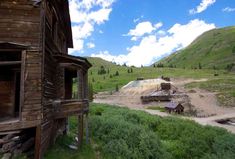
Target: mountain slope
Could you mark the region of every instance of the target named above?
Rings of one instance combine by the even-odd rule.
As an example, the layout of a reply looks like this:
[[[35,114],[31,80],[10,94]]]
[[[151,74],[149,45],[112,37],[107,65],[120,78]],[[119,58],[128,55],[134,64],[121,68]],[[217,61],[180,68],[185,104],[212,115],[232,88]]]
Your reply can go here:
[[[218,29],[214,29],[204,33],[195,40],[187,47],[161,60],[156,63],[157,64],[161,63],[165,66],[174,66],[184,68],[198,68],[200,64],[202,68],[217,68],[224,69],[228,66],[226,65],[232,65],[230,64],[235,63],[235,27],[233,26],[234,27],[229,27]]]

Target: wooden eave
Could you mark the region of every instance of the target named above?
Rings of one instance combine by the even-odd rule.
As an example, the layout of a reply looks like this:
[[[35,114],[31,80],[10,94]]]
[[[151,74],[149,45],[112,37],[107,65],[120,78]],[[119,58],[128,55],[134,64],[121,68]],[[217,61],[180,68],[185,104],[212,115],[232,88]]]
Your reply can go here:
[[[0,50],[6,50],[4,49],[9,50],[27,50],[25,49],[29,48],[29,46],[22,44],[10,42],[1,42],[0,40]]]
[[[64,67],[68,66],[72,66],[78,68],[87,70],[92,66],[88,61],[86,58],[79,57],[65,54],[58,54],[54,55],[54,56],[58,62],[59,64],[60,62],[61,66],[65,66]]]

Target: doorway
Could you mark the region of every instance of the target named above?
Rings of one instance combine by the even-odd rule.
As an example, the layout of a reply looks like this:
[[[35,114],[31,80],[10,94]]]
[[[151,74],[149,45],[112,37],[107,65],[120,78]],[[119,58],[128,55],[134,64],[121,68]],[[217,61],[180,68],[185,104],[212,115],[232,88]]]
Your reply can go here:
[[[0,122],[6,121],[14,119],[19,118],[20,114],[20,102],[21,82],[21,52],[0,52]]]

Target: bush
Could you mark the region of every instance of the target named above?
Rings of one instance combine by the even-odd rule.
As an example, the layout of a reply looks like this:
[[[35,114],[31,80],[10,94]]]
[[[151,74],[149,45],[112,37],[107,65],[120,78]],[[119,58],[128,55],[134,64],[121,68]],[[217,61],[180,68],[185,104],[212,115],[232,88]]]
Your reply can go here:
[[[171,158],[175,159],[182,158],[187,158],[196,159],[200,158],[217,159],[222,158],[231,159],[235,159],[235,136],[222,129],[208,126],[202,126],[191,121],[171,117],[163,118],[157,116],[153,116],[143,112],[130,110],[126,108],[110,107],[107,106],[93,105],[91,111],[91,116],[90,120],[91,124],[91,132],[96,142],[100,144],[103,153],[111,158],[120,158],[118,159],[127,158],[144,158],[148,159],[157,158]],[[100,109],[102,110],[102,116],[94,114]]]

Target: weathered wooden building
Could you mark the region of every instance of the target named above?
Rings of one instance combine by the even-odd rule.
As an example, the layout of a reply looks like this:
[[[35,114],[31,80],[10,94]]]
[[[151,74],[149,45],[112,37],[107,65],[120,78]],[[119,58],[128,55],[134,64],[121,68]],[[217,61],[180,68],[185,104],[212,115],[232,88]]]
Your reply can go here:
[[[184,108],[182,104],[180,103],[174,102],[170,102],[166,107],[165,105],[165,110],[170,113],[173,112],[180,114],[184,112]]]
[[[88,112],[89,106],[88,99],[88,76],[87,72],[91,64],[84,58],[68,55],[68,48],[72,48],[73,44],[68,0],[1,0],[0,2],[0,142],[0,150],[5,151],[11,151],[21,146],[18,142],[16,147],[12,146],[10,150],[8,145],[3,148],[3,143],[11,141],[5,141],[1,138],[10,139],[5,135],[20,133],[24,132],[28,134],[28,138],[34,138],[35,158],[41,158],[47,147],[54,142],[55,138],[59,132],[66,132],[66,127],[68,116],[77,114],[79,122],[79,142],[82,142],[83,122],[83,118]],[[77,81],[77,87],[73,87],[73,81]],[[74,91],[77,91],[76,96],[72,96]]]

